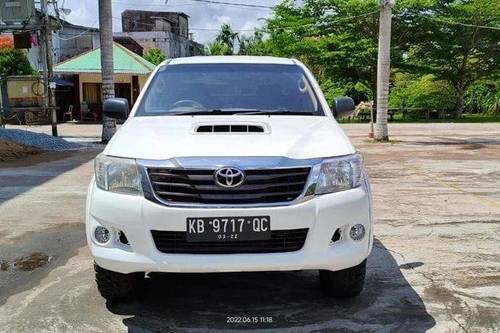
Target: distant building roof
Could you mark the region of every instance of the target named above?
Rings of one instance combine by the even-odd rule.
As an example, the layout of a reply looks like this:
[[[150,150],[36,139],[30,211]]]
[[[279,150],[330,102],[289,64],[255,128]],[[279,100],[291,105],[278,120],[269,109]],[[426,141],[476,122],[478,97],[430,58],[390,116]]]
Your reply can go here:
[[[126,48],[131,51],[143,57],[143,53],[144,49],[136,40],[129,36],[113,36],[113,38],[114,42],[118,43]]]
[[[127,9],[122,12],[122,15],[126,13],[146,13],[154,15],[155,14],[170,14],[182,16],[187,18],[191,17],[183,12],[164,11],[158,10],[151,11],[153,10],[133,10]]]
[[[154,65],[138,55],[117,43],[114,43],[113,50],[114,72],[116,74],[134,74],[138,75],[143,74],[148,74],[154,70],[155,66]],[[84,53],[59,64],[53,69],[55,73],[65,74],[92,73],[101,73],[101,49],[99,48],[94,50]]]
[[[62,19],[60,19],[60,20],[64,26],[71,27],[77,29],[83,29],[88,31],[89,32],[99,32],[99,28],[90,27],[79,25],[74,24]]]
[[[90,32],[98,32],[99,30],[98,28],[90,27],[79,25],[74,24],[61,18],[58,18],[52,15],[49,15],[51,19],[52,20],[60,22],[63,26],[71,27],[72,28],[86,30]],[[42,14],[40,10],[36,8],[36,12],[41,15]]]

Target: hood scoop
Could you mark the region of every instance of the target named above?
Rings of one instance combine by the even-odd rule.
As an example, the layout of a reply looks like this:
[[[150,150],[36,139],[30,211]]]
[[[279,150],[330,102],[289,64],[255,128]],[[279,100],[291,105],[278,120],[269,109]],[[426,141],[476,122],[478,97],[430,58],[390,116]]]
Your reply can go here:
[[[267,126],[264,124],[255,123],[251,124],[223,124],[199,124],[194,127],[194,133],[198,134],[219,133],[244,133],[267,134],[270,132]]]

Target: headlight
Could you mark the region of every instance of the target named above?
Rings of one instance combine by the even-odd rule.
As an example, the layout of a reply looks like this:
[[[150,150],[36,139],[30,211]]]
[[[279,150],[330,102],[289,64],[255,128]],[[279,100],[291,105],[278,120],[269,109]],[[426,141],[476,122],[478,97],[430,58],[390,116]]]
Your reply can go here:
[[[98,187],[104,190],[119,193],[137,195],[142,194],[141,177],[136,164],[135,160],[122,158],[111,157],[100,154],[95,158],[95,178]]]
[[[362,158],[360,154],[354,154],[348,156],[323,160],[321,167],[316,187],[316,194],[321,194],[337,192],[351,189],[360,186],[361,182],[362,162]]]

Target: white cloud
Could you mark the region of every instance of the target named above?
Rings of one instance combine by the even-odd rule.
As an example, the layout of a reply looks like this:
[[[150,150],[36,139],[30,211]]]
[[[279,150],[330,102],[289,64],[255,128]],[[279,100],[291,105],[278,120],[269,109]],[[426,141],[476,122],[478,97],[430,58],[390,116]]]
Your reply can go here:
[[[113,0],[114,31],[121,31],[121,12],[126,9],[131,9],[165,11],[174,11],[183,12],[190,16],[190,26],[197,42],[206,43],[212,40],[218,32],[214,31],[201,30],[204,29],[218,29],[222,23],[226,23],[230,24],[234,30],[246,30],[261,26],[264,23],[259,19],[267,17],[271,12],[270,10],[261,8],[250,8],[221,5],[215,5],[187,0],[168,0],[168,4],[165,6],[165,0]],[[65,18],[75,24],[85,25],[94,27],[98,25],[98,7],[97,0],[64,0],[64,7],[71,9],[72,13]],[[271,6],[280,2],[280,0],[226,0],[228,1],[260,5]],[[241,32],[244,34],[249,34],[249,32]]]

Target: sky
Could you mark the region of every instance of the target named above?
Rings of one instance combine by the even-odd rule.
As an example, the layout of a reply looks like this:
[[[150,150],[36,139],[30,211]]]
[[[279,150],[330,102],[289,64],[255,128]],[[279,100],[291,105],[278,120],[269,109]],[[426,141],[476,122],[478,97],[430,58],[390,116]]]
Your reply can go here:
[[[113,21],[114,31],[121,31],[121,12],[127,9],[131,9],[161,11],[170,11],[183,12],[190,16],[190,32],[194,33],[194,39],[201,43],[207,43],[213,40],[217,32],[216,30],[224,23],[230,24],[234,30],[242,30],[241,34],[251,35],[253,31],[247,31],[263,25],[263,20],[270,15],[271,10],[262,8],[251,8],[195,2],[190,0],[168,0],[165,6],[166,0],[112,0],[113,8]],[[64,17],[67,21],[75,24],[96,27],[98,26],[98,0],[59,0],[59,6],[66,8],[71,9],[71,14]],[[244,3],[256,5],[273,6],[280,2],[280,0],[225,0],[225,2]]]

